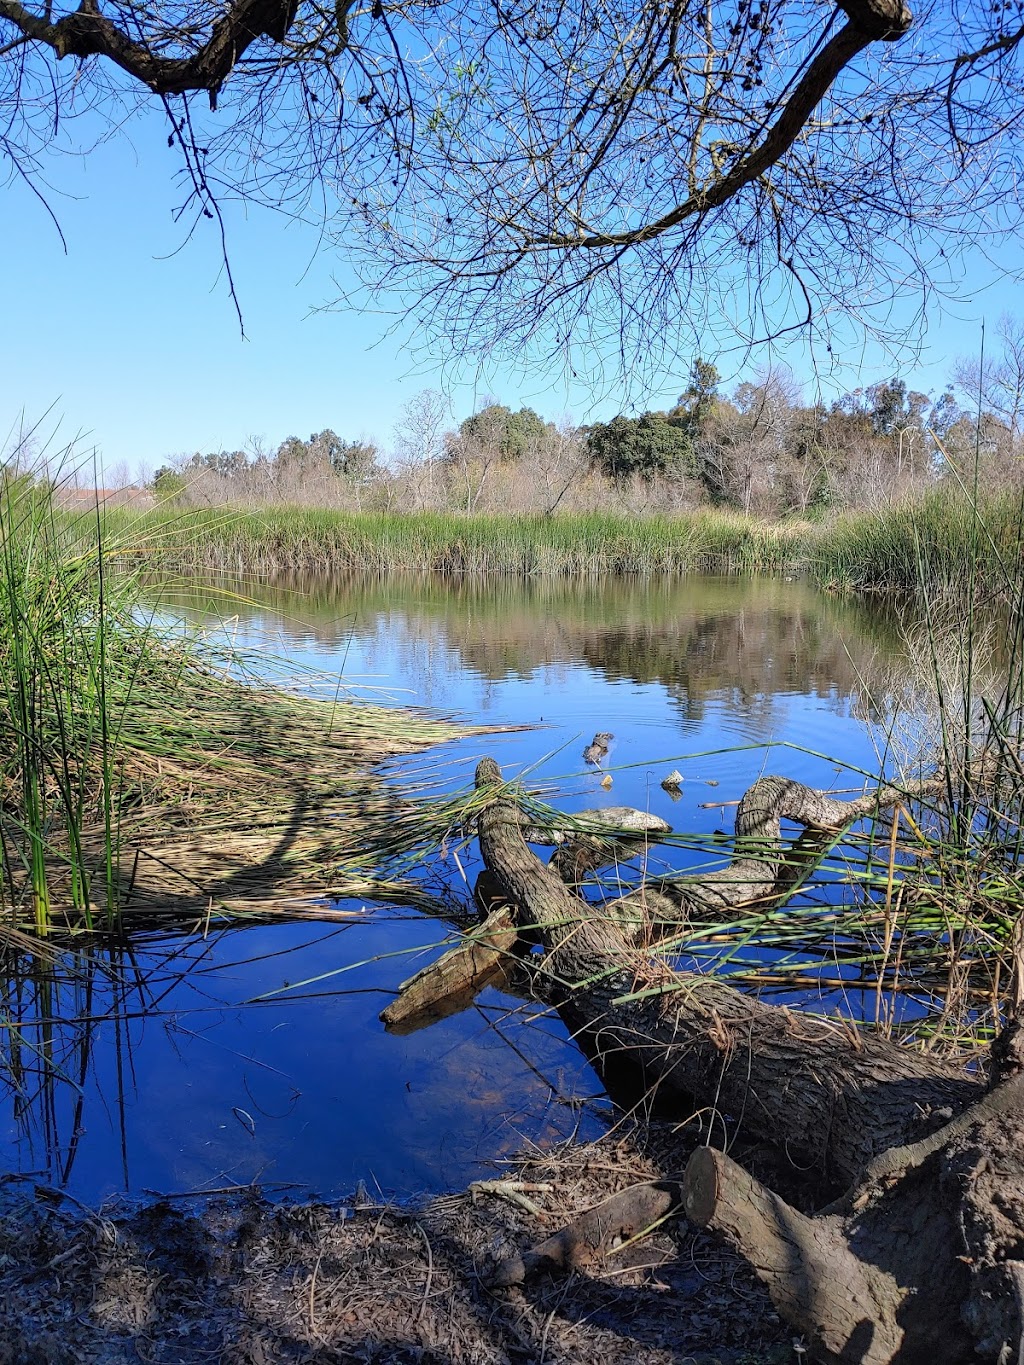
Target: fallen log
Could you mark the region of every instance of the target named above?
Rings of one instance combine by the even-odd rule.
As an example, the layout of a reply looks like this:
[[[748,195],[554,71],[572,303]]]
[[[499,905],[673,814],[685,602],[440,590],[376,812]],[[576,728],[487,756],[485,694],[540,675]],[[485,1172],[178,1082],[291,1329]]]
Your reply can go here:
[[[814,1218],[792,1207],[723,1154],[706,1147],[693,1156],[683,1181],[684,1208],[691,1219],[728,1237],[768,1285],[776,1304],[819,1358],[835,1365],[956,1364],[977,1355],[1001,1365],[1024,1356],[1024,1082],[1013,1040],[996,1049],[993,1074],[1001,1082],[989,1093],[982,1079],[838,1021],[818,1020],[756,1001],[712,978],[672,971],[625,935],[603,909],[581,901],[525,847],[516,810],[501,787],[498,766],[485,758],[477,768],[478,787],[494,789],[495,799],[480,812],[479,829],[483,859],[522,921],[538,927],[546,950],[538,974],[544,989],[607,1080],[624,1057],[635,1063],[646,1084],[684,1120],[699,1109],[773,1145],[780,1156],[848,1191],[843,1201]],[[809,801],[781,779],[762,779],[760,827],[799,808],[815,824],[814,810],[838,823],[837,805],[863,814],[865,802]],[[727,894],[729,882],[752,886],[750,867],[735,867],[713,885],[711,899]],[[557,1259],[551,1238],[521,1260],[523,1271]],[[741,846],[735,863],[754,857]],[[562,1230],[562,1247],[577,1234]],[[691,884],[684,895],[704,895]]]
[[[473,894],[485,921],[465,934],[463,941],[399,986],[399,995],[378,1016],[391,1032],[407,1034],[467,1008],[483,987],[499,979],[520,938],[515,919],[491,872],[484,870],[477,879]],[[521,813],[517,815],[527,842],[559,845],[551,864],[564,880],[574,882],[612,860],[625,842],[635,843],[638,836],[648,839],[671,830],[663,819],[631,807],[617,806],[579,812],[564,828],[541,829],[529,824]]]
[[[820,1359],[839,1365],[887,1365],[893,1361],[929,1360],[930,1365],[955,1365],[972,1357],[993,1361],[1019,1359],[1024,1348],[1024,1160],[1020,1154],[1024,1116],[1024,1077],[1004,1082],[933,1136],[877,1157],[842,1201],[817,1217],[806,1217],[758,1182],[723,1153],[704,1147],[692,1155],[683,1180],[684,1211],[695,1224],[721,1233],[754,1267],[784,1317],[808,1338]]]
[[[511,907],[503,904],[491,912],[483,922],[466,933],[462,942],[400,985],[398,997],[387,1005],[378,1017],[394,1033],[408,1033],[456,1013],[467,1006],[481,989],[501,973],[503,960],[512,952],[520,934]]]
[[[676,1181],[659,1181],[640,1184],[611,1196],[538,1245],[520,1255],[499,1260],[487,1282],[491,1288],[505,1288],[522,1283],[535,1274],[552,1273],[569,1273],[591,1265],[626,1240],[642,1234],[682,1207],[682,1186]]]
[[[984,1092],[982,1083],[950,1065],[899,1047],[840,1021],[813,1018],[756,1001],[712,977],[676,972],[627,939],[602,909],[580,900],[526,847],[516,807],[502,791],[500,771],[492,759],[482,759],[477,770],[478,786],[495,788],[498,798],[479,813],[479,835],[483,859],[521,922],[538,928],[546,947],[542,967],[544,989],[607,1082],[624,1059],[638,1070],[647,1093],[685,1118],[702,1109],[708,1130],[728,1121],[741,1122],[746,1132],[785,1148],[791,1160],[840,1189],[846,1189],[874,1155],[925,1136]]]

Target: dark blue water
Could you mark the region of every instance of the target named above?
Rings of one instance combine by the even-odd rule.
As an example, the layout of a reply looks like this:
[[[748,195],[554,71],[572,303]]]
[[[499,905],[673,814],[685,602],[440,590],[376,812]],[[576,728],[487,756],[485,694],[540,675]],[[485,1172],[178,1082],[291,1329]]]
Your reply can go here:
[[[399,983],[442,948],[446,924],[386,905],[344,925],[281,925],[231,930],[188,942],[154,937],[45,970],[26,963],[4,983],[0,1115],[1,1162],[91,1202],[120,1191],[180,1192],[252,1182],[332,1197],[364,1184],[398,1196],[463,1186],[524,1145],[597,1134],[610,1114],[599,1084],[555,1017],[490,989],[464,1013],[406,1037],[388,1036],[376,1017]],[[708,836],[731,828],[731,803],[763,771],[781,772],[819,787],[850,788],[879,763],[865,694],[896,643],[885,617],[827,599],[802,583],[699,579],[650,584],[440,584],[435,581],[216,585],[168,594],[167,610],[249,646],[314,669],[376,699],[422,704],[481,723],[535,725],[529,732],[467,739],[392,765],[394,780],[449,788],[468,783],[480,754],[494,754],[508,774],[523,772],[565,810],[621,803],[653,810],[682,831]],[[612,786],[582,761],[582,749],[599,729],[615,735],[606,763]],[[665,866],[691,866],[709,854],[681,847],[657,854]],[[451,855],[430,872],[466,893]],[[675,801],[659,784],[674,767],[684,775],[681,795]],[[460,859],[471,879],[472,849]]]

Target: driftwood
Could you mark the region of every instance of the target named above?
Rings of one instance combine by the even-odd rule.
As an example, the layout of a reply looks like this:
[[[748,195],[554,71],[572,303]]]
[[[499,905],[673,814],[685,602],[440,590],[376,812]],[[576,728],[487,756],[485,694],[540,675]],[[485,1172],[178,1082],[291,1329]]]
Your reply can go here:
[[[689,1217],[729,1238],[765,1280],[780,1311],[823,1360],[846,1365],[921,1361],[942,1365],[979,1357],[1003,1363],[1018,1359],[1024,1296],[1024,1080],[1016,1077],[1023,1048],[1003,1045],[991,1093],[981,1079],[847,1025],[761,1004],[715,979],[672,971],[621,929],[619,919],[581,900],[524,845],[520,815],[502,787],[498,766],[485,758],[477,769],[477,785],[495,793],[478,820],[485,865],[522,922],[537,926],[546,949],[538,979],[613,1091],[623,1062],[683,1120],[698,1111],[715,1116],[710,1132],[737,1124],[846,1196],[816,1218],[799,1213],[721,1153],[705,1147],[694,1155],[683,1179],[683,1200]],[[779,817],[832,828],[907,795],[884,789],[879,795],[844,803],[778,778],[763,778],[744,799],[747,815],[731,866],[712,877],[659,884],[658,915],[667,899],[684,914],[687,906],[726,906],[768,894],[780,871]],[[524,1272],[557,1259],[552,1249],[587,1239],[575,1224],[521,1259]],[[638,919],[644,904],[633,897],[631,909]]]
[[[659,1181],[637,1185],[610,1197],[537,1246],[519,1256],[504,1259],[498,1262],[489,1280],[491,1288],[504,1288],[519,1284],[537,1273],[567,1273],[585,1268],[604,1256],[617,1245],[646,1231],[681,1207],[683,1197],[681,1184],[671,1181]]]
[[[479,990],[500,975],[503,961],[513,950],[520,936],[513,912],[508,905],[501,905],[486,916],[482,924],[467,932],[460,944],[401,984],[398,997],[381,1012],[380,1018],[393,1033],[408,1033],[456,1013],[472,1002]]]

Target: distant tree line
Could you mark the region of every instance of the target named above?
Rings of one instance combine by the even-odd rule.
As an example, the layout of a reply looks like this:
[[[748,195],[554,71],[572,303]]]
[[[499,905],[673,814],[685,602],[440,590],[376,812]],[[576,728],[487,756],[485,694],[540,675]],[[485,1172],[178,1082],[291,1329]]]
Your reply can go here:
[[[369,509],[556,513],[599,506],[632,512],[669,511],[710,502],[762,517],[819,515],[834,509],[875,508],[918,495],[941,480],[1003,488],[1024,483],[1024,322],[1003,317],[987,357],[958,360],[948,389],[935,399],[913,389],[899,376],[848,393],[830,403],[803,404],[798,384],[785,370],[769,370],[725,393],[715,365],[695,358],[686,386],[673,407],[579,427],[547,421],[528,406],[516,410],[491,399],[454,428],[442,394],[424,389],[406,405],[395,428],[393,448],[386,457],[372,441],[342,439],[330,428],[302,440],[291,436],[276,448],[190,455],[159,469],[152,484],[159,495],[197,503],[301,504]]]
[[[292,435],[269,453],[257,444],[255,449],[192,455],[175,460],[155,471],[152,487],[157,496],[202,504],[239,502],[258,504],[315,504],[325,498],[330,506],[340,501],[358,505],[362,495],[381,475],[378,449],[371,442],[342,440],[335,432],[327,428],[304,441]]]

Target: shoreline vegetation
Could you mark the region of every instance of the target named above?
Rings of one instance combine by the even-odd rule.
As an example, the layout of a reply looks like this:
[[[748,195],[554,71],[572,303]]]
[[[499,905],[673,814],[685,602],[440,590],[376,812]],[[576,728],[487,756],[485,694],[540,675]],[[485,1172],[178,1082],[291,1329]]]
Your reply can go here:
[[[1018,493],[989,496],[982,502],[948,486],[880,511],[847,513],[826,521],[768,521],[730,510],[704,509],[672,515],[628,516],[601,512],[531,516],[463,515],[425,511],[406,513],[313,510],[305,507],[180,509],[170,503],[142,512],[121,506],[104,509],[100,520],[109,538],[130,543],[130,561],[180,573],[227,572],[269,577],[282,573],[383,575],[389,572],[585,577],[701,573],[807,574],[828,591],[862,594],[963,594],[969,586],[1004,598],[1013,592],[1024,529],[1024,501]],[[88,536],[95,521],[79,523]]]
[[[0,947],[82,932],[117,933],[131,925],[186,929],[251,916],[338,917],[325,898],[379,895],[422,903],[429,898],[411,882],[379,872],[401,865],[428,832],[421,817],[396,809],[396,799],[371,770],[383,760],[475,731],[426,713],[354,701],[342,679],[308,677],[168,628],[141,603],[144,554],[133,528],[112,529],[103,518],[70,518],[58,510],[47,487],[18,478],[0,486],[0,716],[5,742],[0,764]]]

